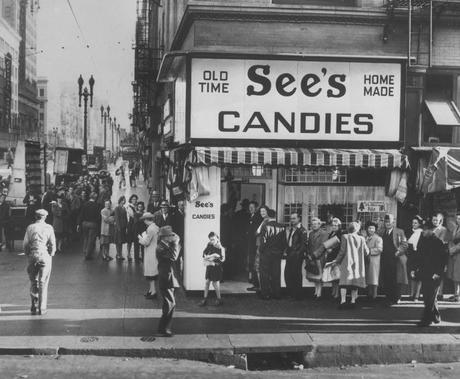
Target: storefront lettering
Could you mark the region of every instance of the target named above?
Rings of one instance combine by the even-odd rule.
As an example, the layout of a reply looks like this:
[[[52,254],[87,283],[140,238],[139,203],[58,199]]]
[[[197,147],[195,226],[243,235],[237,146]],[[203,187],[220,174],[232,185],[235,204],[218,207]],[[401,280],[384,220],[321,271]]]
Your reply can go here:
[[[395,80],[394,75],[381,75],[365,74],[364,77],[364,96],[371,96],[394,97],[394,88]]]
[[[342,98],[346,93],[346,88],[345,84],[346,78],[346,74],[333,74],[329,75],[326,68],[321,68],[322,77],[314,73],[306,73],[300,81],[300,88],[304,95],[308,97],[316,97],[320,95],[324,88],[322,82],[326,79],[328,89],[326,93],[328,98]],[[271,69],[269,65],[253,65],[248,70],[248,79],[259,86],[249,85],[247,88],[247,96],[263,96],[269,93],[272,88],[272,82],[269,77]],[[294,95],[297,90],[295,77],[289,73],[282,73],[275,79],[275,86],[278,93],[282,96],[288,97]]]
[[[215,215],[213,214],[193,214],[192,217],[192,219],[197,220],[213,220],[215,219]]]
[[[264,116],[261,112],[254,112],[249,118],[243,127],[238,122],[241,118],[240,113],[235,111],[220,111],[218,118],[218,127],[220,132],[246,132],[257,129],[263,130],[266,133],[277,133],[281,130],[286,130],[290,133],[295,134],[297,129],[304,134],[316,134],[320,133],[331,134],[372,134],[373,130],[373,114],[359,114],[341,113],[335,114],[327,113],[323,115],[316,113],[309,113],[303,112],[299,114],[292,112],[288,116],[284,115],[280,112],[276,112],[270,117],[271,123],[267,122],[268,117]]]
[[[202,93],[229,93],[228,72],[226,71],[218,71],[220,72],[215,71],[205,70],[202,76],[203,81],[199,82],[198,84]]]

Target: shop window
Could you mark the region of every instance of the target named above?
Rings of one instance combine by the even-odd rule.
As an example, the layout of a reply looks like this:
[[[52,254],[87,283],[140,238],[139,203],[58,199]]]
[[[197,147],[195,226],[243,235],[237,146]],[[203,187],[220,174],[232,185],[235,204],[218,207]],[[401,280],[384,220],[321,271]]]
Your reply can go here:
[[[452,143],[453,127],[460,125],[460,116],[453,101],[453,79],[452,75],[444,74],[433,74],[426,77],[425,98],[424,105],[422,109],[423,135],[423,141],[426,143],[438,144],[439,143]]]
[[[319,168],[313,167],[311,168],[289,168],[284,170],[284,181],[287,183],[308,183],[321,184],[328,183],[347,184],[347,172],[346,168]]]
[[[239,167],[227,167],[221,171],[223,176],[227,176],[230,174],[234,178],[255,178],[270,179],[272,176],[272,168],[263,166],[243,166]]]

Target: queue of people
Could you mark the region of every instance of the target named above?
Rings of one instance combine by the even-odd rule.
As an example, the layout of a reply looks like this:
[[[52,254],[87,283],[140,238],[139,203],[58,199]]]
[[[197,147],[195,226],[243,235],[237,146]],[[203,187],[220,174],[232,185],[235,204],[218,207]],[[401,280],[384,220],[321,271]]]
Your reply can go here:
[[[302,224],[301,215],[295,212],[291,214],[289,227],[276,222],[276,212],[265,206],[258,207],[257,202],[241,203],[244,216],[234,213],[233,220],[238,219],[238,227],[244,231],[245,240],[232,241],[229,229],[233,226],[228,217],[228,206],[223,205],[221,229],[223,238],[222,245],[227,251],[225,264],[234,265],[241,259],[234,256],[241,253],[241,245],[245,245],[248,279],[252,286],[247,290],[256,291],[263,300],[282,298],[281,275],[284,275],[287,296],[300,301],[303,297],[303,269],[307,279],[314,284],[314,300],[324,299],[323,287],[326,282],[331,288],[331,297],[337,301],[340,309],[355,308],[359,291],[366,293],[368,301],[375,301],[381,292],[389,305],[398,304],[409,288],[409,301],[424,300],[425,312],[419,325],[427,326],[440,320],[437,302],[444,299],[442,292],[444,281],[453,280],[455,293],[448,301],[460,302],[460,215],[457,217],[457,228],[451,234],[443,224],[444,218],[439,212],[426,222],[419,216],[413,217],[409,234],[396,227],[395,217],[391,214],[386,214],[381,225],[371,222],[363,225],[358,221],[343,225],[340,219],[332,216],[327,224],[316,218],[311,218],[311,228],[308,232]],[[215,282],[207,270],[204,305],[206,303],[210,282]],[[284,273],[280,269],[285,258]],[[216,282],[216,293],[219,288]]]

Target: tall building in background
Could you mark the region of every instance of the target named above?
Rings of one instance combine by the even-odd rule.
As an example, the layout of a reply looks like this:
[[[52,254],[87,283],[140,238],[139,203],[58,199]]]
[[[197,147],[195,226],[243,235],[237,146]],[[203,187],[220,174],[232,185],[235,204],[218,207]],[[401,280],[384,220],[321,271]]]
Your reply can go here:
[[[20,36],[18,30],[18,13],[17,0],[0,0],[0,159],[2,159],[5,153],[10,147],[14,147],[15,141],[14,135],[11,130],[16,126],[18,111],[18,76]]]
[[[37,85],[37,10],[36,1],[32,0],[19,0],[19,32],[21,39],[19,49],[19,126],[21,131],[27,140],[38,142],[40,137],[39,130],[39,106]]]
[[[46,137],[48,130],[48,122],[47,124],[48,116],[48,79],[45,77],[38,77],[37,82],[38,95],[39,107],[39,118],[40,136]],[[48,142],[45,137],[42,142]]]

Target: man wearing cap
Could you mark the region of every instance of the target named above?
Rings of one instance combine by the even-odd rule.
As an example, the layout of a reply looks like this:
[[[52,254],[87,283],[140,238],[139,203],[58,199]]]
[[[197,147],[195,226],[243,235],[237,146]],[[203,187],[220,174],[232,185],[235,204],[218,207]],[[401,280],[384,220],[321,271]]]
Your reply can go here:
[[[161,227],[166,226],[170,226],[172,225],[172,221],[171,216],[169,213],[169,204],[167,200],[163,200],[160,204],[160,210],[154,213],[154,221],[157,226],[161,228]]]
[[[180,250],[180,241],[178,236],[172,230],[171,226],[165,226],[160,229],[156,253],[158,261],[158,274],[159,288],[163,299],[162,312],[162,316],[159,323],[158,329],[158,333],[166,337],[170,337],[173,335],[171,329],[173,316],[176,303],[175,302],[174,289],[179,287],[179,283],[174,273],[174,267],[175,263],[178,258]]]
[[[31,311],[32,315],[42,315],[46,314],[47,308],[47,298],[48,286],[52,265],[52,258],[55,254],[56,250],[56,242],[53,227],[45,222],[48,212],[43,209],[39,209],[35,212],[36,218],[36,222],[27,227],[23,243],[24,250],[25,254],[28,258],[28,265],[27,270],[31,284],[30,290],[31,300]]]

